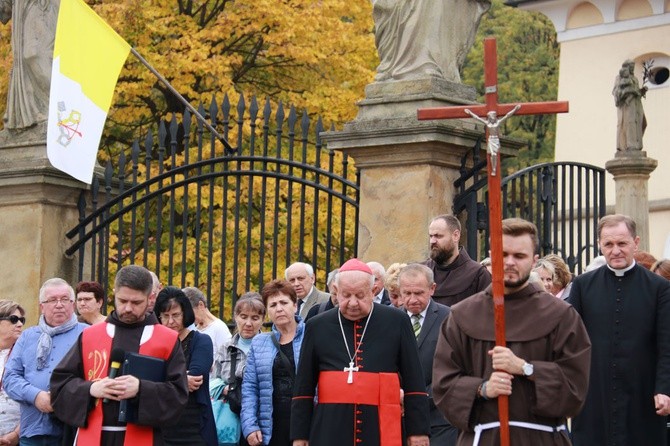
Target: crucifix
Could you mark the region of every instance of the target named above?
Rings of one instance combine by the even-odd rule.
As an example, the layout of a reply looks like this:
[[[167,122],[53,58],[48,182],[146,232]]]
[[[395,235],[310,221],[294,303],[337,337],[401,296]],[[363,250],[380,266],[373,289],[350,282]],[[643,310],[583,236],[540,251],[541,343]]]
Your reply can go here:
[[[490,253],[492,265],[492,286],[496,345],[505,346],[504,277],[503,265],[502,234],[501,182],[499,173],[500,159],[498,153],[500,149],[499,128],[501,122],[513,115],[524,115],[568,112],[568,102],[544,102],[509,104],[498,104],[497,75],[497,51],[495,38],[486,38],[484,42],[485,72],[485,104],[418,109],[418,120],[465,118],[473,117],[486,124],[487,144],[487,158],[489,207]],[[508,397],[500,395],[498,400],[501,446],[509,446],[509,412]],[[504,116],[498,120],[498,115]]]
[[[359,368],[356,366],[354,366],[354,362],[352,361],[351,360],[348,367],[344,367],[343,371],[348,372],[348,376],[347,381],[348,385],[353,383],[353,371],[358,372]]]

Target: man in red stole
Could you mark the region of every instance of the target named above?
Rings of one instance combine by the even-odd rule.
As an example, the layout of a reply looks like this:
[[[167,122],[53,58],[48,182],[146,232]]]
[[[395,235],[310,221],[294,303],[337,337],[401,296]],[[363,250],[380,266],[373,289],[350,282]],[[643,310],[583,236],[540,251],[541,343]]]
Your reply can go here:
[[[294,446],[344,446],[348,445],[402,446],[402,426],[411,446],[428,446],[430,429],[428,397],[426,392],[416,343],[409,318],[395,308],[373,303],[373,273],[366,264],[356,259],[351,259],[342,265],[336,279],[339,307],[311,318],[307,324],[297,372],[291,418],[291,436]],[[401,407],[401,386],[404,392],[404,416]],[[313,403],[318,383],[318,404]]]
[[[62,420],[78,428],[75,446],[99,445],[120,446],[145,445],[163,445],[159,427],[177,419],[187,402],[188,394],[184,356],[176,332],[160,325],[153,313],[147,313],[148,299],[153,287],[152,277],[147,269],[133,265],[121,268],[116,275],[114,286],[115,309],[105,322],[87,328],[81,335],[78,341],[54,370],[51,380],[51,394],[55,415]],[[165,366],[165,382],[156,382],[126,375],[109,378],[111,352],[118,349],[162,359]],[[119,405],[122,400],[127,400],[128,411],[135,413],[135,422],[119,422]]]

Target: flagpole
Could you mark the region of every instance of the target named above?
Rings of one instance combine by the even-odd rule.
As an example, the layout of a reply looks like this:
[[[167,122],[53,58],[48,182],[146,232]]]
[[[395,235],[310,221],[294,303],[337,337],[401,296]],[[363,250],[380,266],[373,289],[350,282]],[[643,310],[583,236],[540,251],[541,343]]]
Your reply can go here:
[[[207,129],[211,131],[214,136],[220,141],[221,141],[225,148],[230,151],[234,151],[234,150],[227,140],[216,131],[213,127],[189,102],[169,83],[167,79],[163,76],[144,58],[137,52],[135,48],[131,46],[130,49],[131,53],[157,77],[180,102],[198,119],[202,122]]]

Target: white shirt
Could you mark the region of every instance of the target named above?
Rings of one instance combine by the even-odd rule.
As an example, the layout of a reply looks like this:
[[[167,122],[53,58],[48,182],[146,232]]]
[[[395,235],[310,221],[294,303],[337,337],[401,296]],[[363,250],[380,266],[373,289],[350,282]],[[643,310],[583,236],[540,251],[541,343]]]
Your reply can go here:
[[[212,340],[215,355],[218,352],[219,348],[231,339],[231,334],[226,324],[220,319],[216,318],[215,320],[206,327],[202,329],[198,329],[196,325],[196,330],[200,332],[208,335]]]
[[[421,319],[420,317],[419,322],[421,326],[422,327],[426,317],[428,305],[423,311],[419,313],[421,315]],[[414,314],[408,311],[406,311],[412,322],[413,324],[414,320],[411,318],[415,315]]]

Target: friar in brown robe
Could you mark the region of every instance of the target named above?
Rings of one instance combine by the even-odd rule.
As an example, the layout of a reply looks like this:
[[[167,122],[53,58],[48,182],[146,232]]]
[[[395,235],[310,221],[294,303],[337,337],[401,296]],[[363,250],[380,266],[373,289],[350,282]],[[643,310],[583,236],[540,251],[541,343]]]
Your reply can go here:
[[[510,444],[516,446],[571,445],[565,426],[567,417],[574,416],[582,406],[587,391],[591,348],[589,339],[580,317],[570,305],[539,289],[532,283],[505,297],[506,346],[518,357],[532,365],[532,374],[515,376],[511,381],[511,392],[509,396]],[[457,445],[473,445],[476,427],[499,421],[497,398],[485,399],[482,395],[482,383],[489,379],[494,371],[490,353],[495,346],[494,313],[491,292],[489,288],[453,306],[449,317],[442,326],[435,354],[433,373],[434,401],[448,420],[461,431]],[[480,432],[479,446],[499,445],[499,427],[489,427]],[[516,422],[534,424],[534,428],[514,426]],[[537,426],[547,427],[546,431],[538,430]]]

